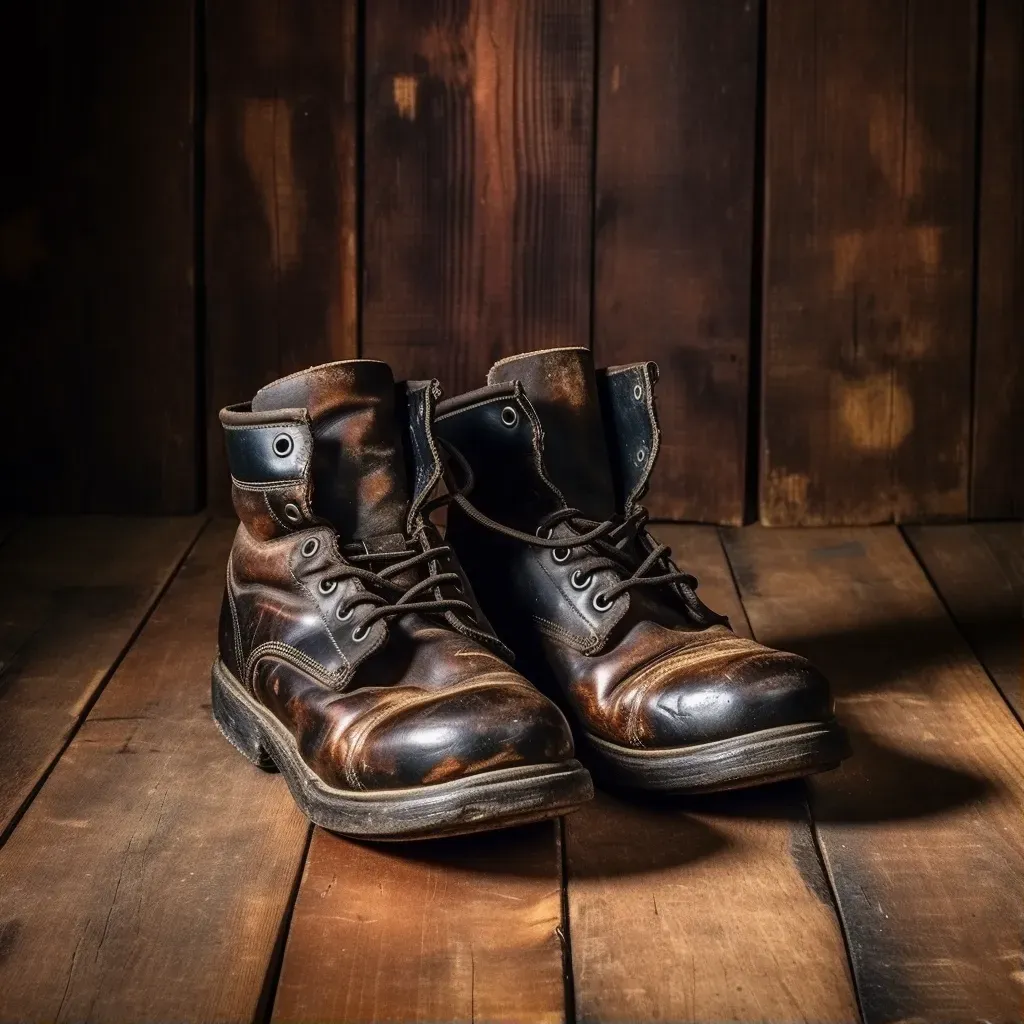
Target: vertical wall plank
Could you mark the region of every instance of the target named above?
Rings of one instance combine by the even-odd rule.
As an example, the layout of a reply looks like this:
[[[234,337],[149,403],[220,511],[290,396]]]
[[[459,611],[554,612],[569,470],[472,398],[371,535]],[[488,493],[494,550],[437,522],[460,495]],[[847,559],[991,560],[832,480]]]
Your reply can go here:
[[[597,130],[594,340],[596,360],[603,365],[653,358],[660,363],[659,412],[663,434],[660,463],[648,504],[654,516],[738,523],[743,515],[746,452],[756,119],[759,4],[754,0],[732,0],[711,4],[698,0],[607,0],[601,7]]]
[[[396,0],[375,0],[367,7],[366,191],[363,355],[390,361],[399,377],[440,377],[449,394],[481,384],[491,361],[513,352],[551,346],[589,344],[592,114],[594,10],[592,0],[528,0],[512,5],[493,0],[427,0],[413,5]]]
[[[0,71],[13,110],[0,202],[0,295],[4,311],[4,365],[0,377],[0,432],[19,441],[1,446],[0,473],[22,510],[188,512],[198,501],[193,218],[193,3],[156,0],[142,4],[77,4],[62,0],[13,6],[0,39]]]
[[[206,260],[208,341],[207,422],[209,496],[213,508],[228,508],[228,478],[217,411],[224,404],[243,401],[275,376],[329,360],[357,355],[356,156],[357,0],[218,0],[207,4]]]
[[[976,517],[1024,517],[1024,5],[1018,0],[987,0],[983,49],[979,221],[978,232],[977,307],[973,460],[971,486],[971,514]]]
[[[974,0],[769,0],[767,25],[766,222],[761,518],[769,524],[862,523],[966,514],[970,386],[976,14]]]

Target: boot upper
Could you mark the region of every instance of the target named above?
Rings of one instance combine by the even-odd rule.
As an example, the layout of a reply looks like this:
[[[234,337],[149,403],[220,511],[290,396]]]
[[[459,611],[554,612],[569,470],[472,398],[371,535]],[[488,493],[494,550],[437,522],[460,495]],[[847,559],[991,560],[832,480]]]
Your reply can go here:
[[[392,789],[447,781],[499,767],[558,762],[572,757],[572,740],[562,713],[509,665],[510,653],[493,633],[456,558],[428,517],[432,494],[442,470],[431,424],[440,390],[435,381],[396,385],[385,363],[357,360],[319,366],[268,385],[249,403],[222,410],[235,507],[241,521],[229,559],[220,634],[220,658],[241,683],[292,732],[304,762],[328,784],[347,790]]]
[[[557,349],[505,359],[491,368],[487,388],[440,403],[437,430],[470,475],[471,491],[449,510],[449,538],[463,559],[482,605],[504,641],[517,652],[527,674],[545,688],[563,695],[587,732],[626,746],[662,748],[709,742],[747,732],[831,717],[831,699],[826,681],[806,660],[736,636],[695,594],[696,580],[679,570],[646,529],[646,514],[639,502],[648,485],[660,445],[655,400],[657,365],[647,362],[595,371],[587,349]]]

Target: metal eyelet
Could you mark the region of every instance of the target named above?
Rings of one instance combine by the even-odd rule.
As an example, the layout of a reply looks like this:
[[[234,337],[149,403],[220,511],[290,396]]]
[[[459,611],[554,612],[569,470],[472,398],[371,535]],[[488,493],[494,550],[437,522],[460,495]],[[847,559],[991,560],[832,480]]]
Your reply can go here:
[[[322,579],[318,584],[318,589],[321,594],[326,595],[332,594],[337,587],[337,580]]]
[[[612,607],[613,601],[605,596],[602,592],[594,593],[592,600],[592,606],[599,612],[606,612]]]
[[[298,523],[302,521],[302,514],[299,508],[293,503],[288,502],[284,507],[283,511],[286,518],[293,523]]]
[[[347,611],[342,611],[342,606],[340,603],[336,611],[336,616],[339,621],[345,622],[350,620],[354,612],[354,609],[350,607]]]
[[[577,590],[583,590],[587,589],[592,581],[592,574],[581,578],[581,570],[575,570],[570,578],[570,582],[572,587]]]
[[[647,453],[644,448],[640,448],[638,451],[636,456],[638,463],[643,463],[647,457]]]
[[[515,427],[518,422],[519,415],[516,409],[511,406],[505,406],[501,412],[501,421],[505,426],[510,428]]]
[[[313,537],[306,540],[303,544],[300,550],[303,557],[310,558],[318,552],[320,545],[320,539]]]
[[[570,548],[557,548],[552,549],[551,556],[554,561],[560,564],[566,562],[570,556],[571,552]]]
[[[351,632],[351,639],[356,643],[360,643],[364,641],[370,633],[369,627],[358,626]]]
[[[291,436],[286,433],[281,433],[274,438],[272,445],[273,450],[276,455],[282,458],[286,457],[291,454],[294,449],[294,442]]]
[[[633,389],[633,395],[636,400],[641,400],[643,396],[643,390],[640,384],[636,384]]]

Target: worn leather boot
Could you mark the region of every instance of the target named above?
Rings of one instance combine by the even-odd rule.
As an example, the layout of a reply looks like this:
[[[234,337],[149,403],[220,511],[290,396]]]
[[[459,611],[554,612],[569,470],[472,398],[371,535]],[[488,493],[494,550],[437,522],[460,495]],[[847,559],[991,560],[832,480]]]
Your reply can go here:
[[[454,556],[429,520],[431,494],[442,472],[431,423],[440,390],[435,381],[396,386],[386,364],[360,360],[318,366],[267,385],[251,402],[222,410],[235,507],[241,521],[230,556],[212,687],[213,716],[228,740],[259,767],[282,772],[299,807],[317,824],[342,833],[380,839],[402,839],[473,831],[558,815],[592,796],[590,776],[573,757],[572,735],[561,711],[509,666],[510,654],[492,632]]]
[[[739,637],[695,595],[697,581],[672,563],[669,550],[646,532],[647,513],[639,503],[658,455],[659,433],[654,406],[655,363],[641,363],[595,372],[587,349],[556,349],[504,359],[491,368],[486,388],[440,403],[436,429],[450,453],[453,496],[446,539],[455,548],[498,635],[516,654],[519,669],[571,712],[581,753],[590,767],[612,783],[672,792],[722,789],[800,776],[835,767],[846,754],[845,734],[835,721],[827,681],[804,659]]]

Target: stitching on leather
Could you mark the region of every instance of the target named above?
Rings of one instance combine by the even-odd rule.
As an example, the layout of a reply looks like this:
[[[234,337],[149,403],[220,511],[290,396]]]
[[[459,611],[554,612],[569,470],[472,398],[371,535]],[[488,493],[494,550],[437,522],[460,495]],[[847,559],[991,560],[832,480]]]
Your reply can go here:
[[[226,579],[226,590],[234,628],[234,641],[236,665],[240,671],[245,663],[241,641],[240,623],[233,591],[233,578],[231,557],[227,561]],[[245,679],[245,672],[242,677]]]
[[[305,476],[279,481],[271,482],[250,483],[241,481],[233,476],[231,476],[232,484],[242,490],[246,490],[256,492],[262,492],[292,488],[299,486],[306,486],[306,481]]]
[[[270,503],[268,494],[264,491],[262,495],[267,510],[272,519],[283,529],[287,532],[289,532],[289,528],[276,514]]]
[[[435,417],[435,423],[487,405],[503,402],[507,404],[514,396],[514,394],[505,394],[483,399],[475,403],[449,411]]]
[[[246,679],[250,680],[259,661],[270,655],[277,657],[286,664],[306,671],[318,681],[328,686],[336,687],[341,673],[333,673],[326,671],[322,665],[300,650],[280,641],[269,641],[256,648],[250,655],[246,667]]]
[[[593,641],[589,639],[575,635],[554,623],[540,616],[534,615],[532,619],[542,631],[552,636],[552,638],[565,640],[578,647],[584,647]]]

